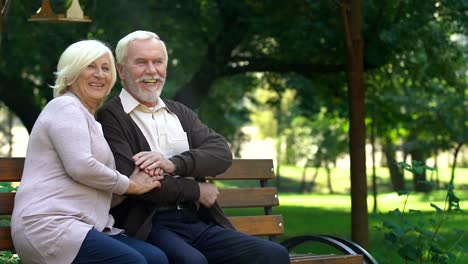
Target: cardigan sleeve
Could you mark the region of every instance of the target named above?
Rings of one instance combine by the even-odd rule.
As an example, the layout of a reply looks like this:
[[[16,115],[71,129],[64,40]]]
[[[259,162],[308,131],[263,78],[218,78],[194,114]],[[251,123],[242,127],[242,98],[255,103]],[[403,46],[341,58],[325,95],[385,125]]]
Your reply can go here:
[[[128,189],[129,183],[129,179],[117,171],[110,168],[96,159],[93,155],[91,149],[91,136],[87,118],[82,110],[76,104],[68,103],[60,107],[60,111],[54,111],[53,117],[46,119],[47,134],[63,164],[64,168],[69,176],[75,180],[83,184],[97,189],[110,191],[117,194],[124,194]]]
[[[114,155],[117,170],[128,176],[132,173],[135,167],[134,159],[132,159],[133,155],[141,151],[149,151],[149,147],[143,138],[137,136],[137,129],[136,125],[126,113],[122,109],[118,109],[112,103],[100,109],[97,116],[98,120],[102,125],[105,137]],[[135,199],[139,199],[150,202],[158,206],[162,205],[173,204],[179,202],[197,201],[199,198],[199,187],[197,182],[191,179],[175,178],[169,176],[161,181],[161,187],[152,190],[142,195],[132,196]],[[141,146],[146,145],[146,150]]]
[[[232,164],[232,153],[224,137],[217,133],[202,122],[194,112],[183,104],[169,100],[166,102],[177,115],[183,127],[187,134],[189,140],[190,146],[189,150],[169,158],[176,166],[175,174],[185,177],[192,177],[198,179],[202,179],[207,176],[215,176],[227,170]]]

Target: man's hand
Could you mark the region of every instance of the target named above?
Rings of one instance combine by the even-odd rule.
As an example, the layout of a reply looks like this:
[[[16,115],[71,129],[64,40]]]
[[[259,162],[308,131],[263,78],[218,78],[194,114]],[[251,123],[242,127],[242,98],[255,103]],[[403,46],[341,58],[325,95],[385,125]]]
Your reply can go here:
[[[145,170],[145,172],[152,176],[162,176],[164,172],[169,173],[173,173],[175,170],[175,164],[164,156],[162,153],[155,151],[143,151],[145,152],[140,152],[134,155],[133,158],[137,167],[138,165],[140,169]]]
[[[199,183],[200,195],[200,196],[198,201],[203,205],[208,208],[210,208],[216,201],[219,194],[219,192],[217,186],[213,184],[209,183]]]
[[[157,188],[161,187],[161,183],[160,182],[163,178],[163,176],[151,176],[146,173],[138,168],[139,167],[135,167],[135,169],[131,176],[130,175],[129,187],[127,191],[127,194],[137,194],[137,195],[145,193],[155,188]]]

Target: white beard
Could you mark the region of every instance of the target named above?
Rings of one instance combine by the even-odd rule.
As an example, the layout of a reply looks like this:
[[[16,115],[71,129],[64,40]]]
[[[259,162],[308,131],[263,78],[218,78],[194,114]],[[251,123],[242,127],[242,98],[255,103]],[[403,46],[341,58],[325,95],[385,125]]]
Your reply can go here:
[[[124,71],[126,79],[126,87],[132,95],[136,97],[137,100],[145,102],[157,102],[158,98],[159,98],[166,80],[158,76],[154,77],[151,77],[151,78],[160,80],[162,82],[159,84],[151,85],[149,91],[147,91],[138,87],[138,83],[142,80],[133,80],[131,76],[129,71],[125,68],[124,67]],[[150,76],[145,76],[141,79],[147,78]]]

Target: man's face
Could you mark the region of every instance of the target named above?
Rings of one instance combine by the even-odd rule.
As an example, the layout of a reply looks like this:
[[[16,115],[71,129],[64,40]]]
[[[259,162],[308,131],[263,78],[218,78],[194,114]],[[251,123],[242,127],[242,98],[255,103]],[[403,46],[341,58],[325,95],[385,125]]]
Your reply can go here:
[[[165,82],[167,65],[167,59],[165,56],[163,47],[159,40],[152,38],[151,39],[139,40],[134,40],[129,43],[126,57],[123,64],[118,65],[119,75],[128,91],[135,99],[148,106],[155,106],[162,91]]]

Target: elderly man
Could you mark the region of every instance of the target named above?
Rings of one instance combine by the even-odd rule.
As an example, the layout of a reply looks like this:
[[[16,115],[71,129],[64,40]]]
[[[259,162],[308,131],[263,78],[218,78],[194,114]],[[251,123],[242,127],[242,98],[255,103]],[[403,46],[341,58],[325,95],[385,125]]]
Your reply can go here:
[[[102,123],[105,136],[115,156],[117,169],[124,174],[129,175],[134,171],[135,163],[151,175],[166,175],[159,188],[143,195],[123,197],[118,205],[111,212],[116,220],[116,225],[126,230],[129,235],[142,239],[159,247],[165,252],[172,263],[289,263],[288,251],[279,244],[235,231],[216,201],[219,193],[216,186],[205,182],[204,177],[216,175],[226,170],[232,163],[232,154],[224,138],[212,130],[200,121],[196,114],[181,103],[159,98],[165,82],[168,59],[166,46],[155,33],[144,31],[135,31],[121,39],[116,47],[117,67],[124,88],[119,95],[110,100],[98,113],[98,120]]]

